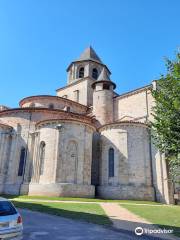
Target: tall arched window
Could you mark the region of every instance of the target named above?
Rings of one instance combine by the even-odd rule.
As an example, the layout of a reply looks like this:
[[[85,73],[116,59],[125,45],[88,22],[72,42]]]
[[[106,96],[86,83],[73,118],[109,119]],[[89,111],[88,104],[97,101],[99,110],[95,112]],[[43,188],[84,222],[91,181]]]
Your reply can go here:
[[[43,175],[44,170],[44,166],[45,154],[45,146],[46,146],[44,141],[43,140],[40,144],[40,150],[39,155],[40,153],[39,157],[40,155],[40,175]]]
[[[84,67],[81,67],[79,70],[78,78],[83,78],[84,76]]]
[[[108,155],[109,159],[109,169],[108,167],[109,171],[109,177],[114,177],[114,150],[115,149],[111,148],[109,150],[109,157]]]
[[[92,77],[97,80],[98,76],[98,70],[95,68],[93,68],[92,73]]]
[[[21,149],[20,155],[19,166],[18,172],[18,176],[22,176],[23,175],[24,167],[25,160],[26,150],[23,146]]]

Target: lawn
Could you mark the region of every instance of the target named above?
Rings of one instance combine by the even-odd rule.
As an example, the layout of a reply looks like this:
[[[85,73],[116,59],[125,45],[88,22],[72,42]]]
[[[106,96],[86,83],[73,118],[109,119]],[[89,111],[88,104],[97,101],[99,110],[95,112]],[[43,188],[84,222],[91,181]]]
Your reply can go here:
[[[127,205],[121,204],[123,205],[119,204],[123,207],[134,213],[157,225],[161,228],[169,229],[173,229],[174,230],[174,234],[180,237],[180,206],[162,206],[164,205],[159,206],[155,206],[135,205],[131,205],[125,204]]]
[[[109,200],[105,199],[91,198],[78,198],[62,197],[58,197],[40,196],[31,196],[23,195],[19,196],[11,195],[4,195],[4,197],[11,199],[15,198],[13,199],[35,200],[35,199],[42,200],[49,200],[54,201],[52,200],[58,201],[56,200],[63,201],[72,201],[89,202],[114,202],[127,203],[144,204],[162,204],[160,203],[155,202],[151,201],[147,201],[133,200]]]
[[[106,215],[104,211],[99,204],[93,203],[84,204],[76,203],[55,203],[35,202],[23,202],[13,201],[14,205],[19,208],[25,208],[33,211],[37,211],[41,212],[55,215],[68,218],[75,219],[83,220],[89,222],[104,225],[109,225],[109,227],[112,223]]]

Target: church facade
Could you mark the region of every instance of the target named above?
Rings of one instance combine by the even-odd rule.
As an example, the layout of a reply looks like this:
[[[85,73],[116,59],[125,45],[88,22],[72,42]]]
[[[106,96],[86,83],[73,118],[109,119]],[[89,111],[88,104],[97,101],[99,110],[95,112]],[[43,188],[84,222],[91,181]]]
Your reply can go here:
[[[80,58],[72,62],[67,69],[67,86],[57,89],[56,96],[43,95],[26,97],[20,101],[18,108],[9,108],[5,106],[0,106],[0,193],[9,194],[22,194],[56,196],[85,197],[99,197],[107,199],[130,199],[153,200],[169,203],[173,202],[173,189],[168,179],[168,169],[164,156],[160,154],[153,144],[148,124],[152,119],[152,108],[155,104],[150,89],[156,86],[156,82],[130,92],[120,95],[115,92],[116,85],[110,78],[111,72],[90,46],[81,54]]]

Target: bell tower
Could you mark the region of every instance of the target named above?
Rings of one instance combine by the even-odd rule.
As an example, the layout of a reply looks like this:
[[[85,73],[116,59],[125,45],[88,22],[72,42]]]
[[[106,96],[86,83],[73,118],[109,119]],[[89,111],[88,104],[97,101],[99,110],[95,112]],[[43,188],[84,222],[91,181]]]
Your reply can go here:
[[[74,61],[68,66],[67,71],[67,86],[63,88],[57,89],[57,95],[60,97],[64,97],[71,100],[78,102],[84,105],[91,106],[92,106],[93,102],[93,93],[92,84],[97,81],[103,69],[107,72],[108,75],[112,74],[111,73],[108,68],[102,61],[91,46],[87,48],[84,51],[77,60]]]
[[[67,83],[70,84],[81,79],[88,78],[90,78],[94,80],[97,80],[100,73],[105,65],[104,65],[99,57],[91,46],[87,48],[84,51],[77,60],[74,61],[68,66],[67,71],[68,75],[67,78]],[[110,72],[108,69],[107,70]]]

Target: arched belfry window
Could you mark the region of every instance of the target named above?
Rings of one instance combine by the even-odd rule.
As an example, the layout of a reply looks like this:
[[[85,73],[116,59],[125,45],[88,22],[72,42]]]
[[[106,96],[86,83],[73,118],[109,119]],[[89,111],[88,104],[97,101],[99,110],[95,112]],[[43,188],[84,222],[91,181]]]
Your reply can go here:
[[[49,109],[54,109],[54,104],[50,103],[49,105]]]
[[[82,67],[79,69],[78,78],[83,78],[84,76],[84,67]]]
[[[43,175],[44,170],[44,166],[45,154],[45,147],[46,145],[44,141],[43,140],[40,144],[40,150],[39,148],[40,152],[39,150],[40,162],[40,175]]]
[[[108,154],[109,155],[108,158],[108,164],[109,166],[108,165],[109,173],[109,177],[114,177],[114,149],[112,148],[110,148]]]
[[[93,68],[92,73],[92,77],[97,80],[98,76],[98,70],[95,68]]]
[[[22,147],[20,153],[19,167],[18,172],[18,176],[22,176],[23,175],[24,167],[25,160],[26,150],[24,147]]]

